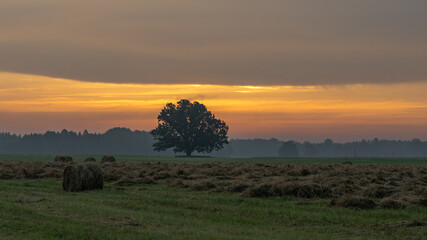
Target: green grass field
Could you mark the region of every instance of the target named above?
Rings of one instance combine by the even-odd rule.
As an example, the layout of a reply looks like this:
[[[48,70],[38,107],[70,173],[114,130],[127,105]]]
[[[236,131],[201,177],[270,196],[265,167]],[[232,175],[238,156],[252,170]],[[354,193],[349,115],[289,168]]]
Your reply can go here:
[[[416,226],[417,221],[427,222],[427,209],[422,207],[410,207],[398,210],[357,210],[326,207],[330,200],[316,200],[308,202],[297,198],[270,198],[266,199],[242,198],[230,193],[217,193],[195,192],[185,189],[172,188],[162,185],[137,185],[126,187],[118,187],[107,184],[104,190],[78,193],[67,193],[62,190],[60,180],[52,179],[38,179],[34,180],[0,180],[0,239],[427,239],[427,226]]]
[[[305,199],[293,197],[243,198],[234,193],[195,192],[184,188],[175,188],[160,184],[117,186],[107,181],[104,190],[76,193],[67,193],[62,190],[60,179],[43,178],[43,179],[24,179],[0,180],[0,239],[427,239],[427,208],[419,206],[412,206],[401,209],[385,209],[361,210],[327,207],[331,199]],[[117,161],[194,162],[203,162],[218,161],[223,162],[308,163],[323,163],[327,164],[338,163],[349,160],[356,164],[427,164],[427,159],[391,159],[371,158],[349,159],[339,158],[319,159],[253,158],[240,159],[220,158],[194,158],[117,156]],[[0,160],[21,161],[53,161],[54,156],[42,155],[0,155]],[[88,156],[73,156],[75,161],[82,161]]]
[[[148,161],[163,162],[210,162],[214,161],[221,162],[249,162],[272,163],[301,163],[306,164],[310,163],[339,164],[345,161],[350,161],[354,164],[427,164],[427,159],[417,158],[201,158],[193,157],[195,158],[175,157],[159,157],[137,156],[116,156],[117,161],[150,162]],[[6,160],[13,161],[52,161],[56,157],[53,155],[0,155],[0,161]],[[89,156],[85,155],[72,155],[74,161],[81,162]],[[102,156],[94,156],[99,162]]]

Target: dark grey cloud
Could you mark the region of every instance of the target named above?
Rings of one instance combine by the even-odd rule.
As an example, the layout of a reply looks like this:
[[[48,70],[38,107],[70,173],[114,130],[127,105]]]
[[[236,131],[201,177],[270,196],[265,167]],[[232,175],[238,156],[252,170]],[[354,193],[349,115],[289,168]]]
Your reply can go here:
[[[245,85],[288,85],[410,82],[427,80],[427,1],[423,0],[365,0],[353,1],[331,0],[320,1],[314,0],[273,0],[265,1],[245,0],[209,1],[191,0],[139,1],[135,0],[123,1],[101,0],[64,2],[51,0],[32,1],[28,0],[12,0],[0,2],[0,71],[5,71],[35,74],[88,81],[158,83],[199,83]]]

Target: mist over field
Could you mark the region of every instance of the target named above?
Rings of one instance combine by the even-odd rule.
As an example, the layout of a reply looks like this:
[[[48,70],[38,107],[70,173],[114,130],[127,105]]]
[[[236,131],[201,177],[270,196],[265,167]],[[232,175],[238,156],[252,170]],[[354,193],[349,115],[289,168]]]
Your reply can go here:
[[[153,156],[169,156],[180,155],[180,153],[175,154],[171,149],[164,152],[158,152],[153,150],[154,137],[147,131],[132,130],[125,128],[113,128],[104,133],[75,132],[64,130],[60,132],[49,131],[43,134],[16,135],[9,133],[0,133],[0,154],[63,154],[98,155],[107,154]],[[374,139],[342,143],[337,143],[330,139],[318,143],[310,142],[281,141],[274,138],[270,139],[231,139],[224,149],[207,154],[197,154],[218,157],[229,157],[233,158],[256,157],[302,157],[306,158],[327,157],[406,157],[425,158],[427,151],[427,142],[418,139],[408,140],[392,140]]]

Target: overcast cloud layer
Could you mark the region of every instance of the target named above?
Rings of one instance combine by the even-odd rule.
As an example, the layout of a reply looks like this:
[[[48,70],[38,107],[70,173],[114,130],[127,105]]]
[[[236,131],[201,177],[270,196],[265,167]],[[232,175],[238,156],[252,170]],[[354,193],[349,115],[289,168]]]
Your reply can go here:
[[[198,83],[242,85],[293,85],[408,82],[427,80],[427,1],[423,0],[322,0],[270,0],[266,1],[240,0],[221,0],[213,1],[191,0],[149,0],[145,1],[137,0],[118,1],[114,0],[68,1],[46,0],[2,0],[0,4],[0,71],[18,72],[89,81],[153,83]]]

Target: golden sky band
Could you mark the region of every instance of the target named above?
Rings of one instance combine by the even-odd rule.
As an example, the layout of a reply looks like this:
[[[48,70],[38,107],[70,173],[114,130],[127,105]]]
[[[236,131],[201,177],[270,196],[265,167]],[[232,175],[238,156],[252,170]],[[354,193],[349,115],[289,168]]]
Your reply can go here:
[[[85,129],[101,132],[116,126],[125,126],[134,129],[152,130],[156,123],[156,115],[165,103],[185,98],[199,101],[207,105],[219,118],[226,119],[230,127],[230,136],[234,138],[273,137],[281,139],[308,140],[321,141],[328,137],[340,141],[348,141],[374,137],[407,139],[418,138],[427,134],[427,107],[426,82],[390,84],[360,84],[325,86],[242,86],[179,84],[166,85],[156,84],[128,84],[86,82],[30,75],[1,72],[0,77],[0,131],[9,131],[19,133],[39,132],[67,129],[81,131]]]

